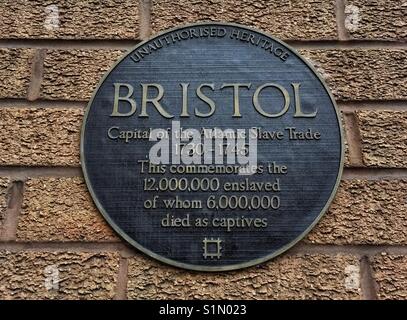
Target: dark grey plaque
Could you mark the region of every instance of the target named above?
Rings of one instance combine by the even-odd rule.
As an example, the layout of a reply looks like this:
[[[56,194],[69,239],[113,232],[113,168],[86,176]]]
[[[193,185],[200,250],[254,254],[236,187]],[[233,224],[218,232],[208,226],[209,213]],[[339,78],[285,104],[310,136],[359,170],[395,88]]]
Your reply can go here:
[[[100,82],[86,110],[81,139],[81,160],[86,183],[97,206],[110,225],[127,241],[148,255],[172,265],[189,269],[209,271],[229,270],[250,266],[267,260],[287,250],[308,233],[327,209],[336,191],[342,173],[343,159],[342,129],[334,100],[323,81],[312,67],[294,50],[282,42],[262,32],[235,24],[203,23],[170,30],[138,45],[118,61]],[[231,140],[221,140],[221,163],[178,163],[172,156],[181,151],[170,145],[169,160],[162,164],[149,163],[151,148],[159,143],[150,139],[151,130],[162,128],[172,135],[177,121],[183,130],[194,128],[200,131],[213,129],[252,132],[257,133],[257,161],[251,174],[245,171],[243,162],[230,165],[226,161],[226,152],[238,152],[229,148]],[[185,141],[177,148],[191,148],[191,155],[200,155],[202,148],[194,149],[191,141]]]

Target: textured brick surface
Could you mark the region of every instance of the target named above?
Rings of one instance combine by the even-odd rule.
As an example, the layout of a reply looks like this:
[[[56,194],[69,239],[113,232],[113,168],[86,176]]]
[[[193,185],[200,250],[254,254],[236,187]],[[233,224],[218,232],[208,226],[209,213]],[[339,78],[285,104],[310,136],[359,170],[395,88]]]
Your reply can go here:
[[[345,26],[352,38],[357,39],[371,39],[394,40],[405,40],[407,37],[407,22],[406,18],[407,14],[407,3],[403,0],[394,0],[390,1],[386,0],[345,0],[346,7]]]
[[[321,255],[285,256],[259,266],[232,272],[222,273],[200,273],[187,271],[164,266],[142,256],[138,255],[129,261],[129,267],[128,298],[133,299],[280,299],[359,299],[359,281],[352,282],[350,278],[357,279],[357,274],[349,274],[349,269],[353,270],[358,268],[359,264],[357,257],[342,255],[331,256]]]
[[[5,251],[0,251],[0,295],[1,299],[109,299],[114,297],[119,259],[118,254],[110,253],[58,252],[20,252],[16,253]],[[54,288],[59,279],[59,288]]]
[[[84,100],[88,100],[92,94],[104,74],[124,52],[119,50],[51,50],[47,52],[44,63],[44,77],[40,95],[44,98],[51,99]]]
[[[71,0],[33,0],[27,1],[17,0],[2,0],[0,8],[0,37],[4,39],[19,38],[41,38],[78,39],[102,39],[106,38],[117,39],[134,39],[138,37],[139,22],[138,13],[138,0],[105,0],[101,1]]]
[[[310,241],[315,243],[342,244],[407,244],[407,221],[406,217],[407,207],[407,180],[385,180],[381,181],[365,180],[354,180],[348,181],[346,180],[341,182],[339,190],[329,210],[314,229],[308,236],[306,241]]]
[[[9,178],[4,177],[0,177],[0,233],[1,235],[1,230],[3,223],[5,215],[7,208],[8,200],[7,198],[8,190],[9,182],[10,184]]]
[[[342,100],[368,100],[407,99],[407,83],[405,80],[407,77],[407,51],[396,49],[378,49],[374,50],[351,49],[347,50],[300,50],[310,61],[323,76],[335,97]]]
[[[110,228],[94,205],[87,190],[86,186],[82,178],[39,178],[26,181],[22,212],[17,229],[17,240],[24,241],[85,241],[118,240],[111,228]]]
[[[396,99],[407,99],[407,84],[405,80],[407,76],[407,52],[403,50],[390,49],[364,50],[351,49],[353,50],[300,50],[316,68],[318,72],[322,74],[336,98],[342,100],[360,100],[373,99],[377,100]],[[88,100],[103,75],[124,52],[117,50],[52,50],[47,53],[45,60],[44,79],[41,92],[41,97],[51,99]]]
[[[351,166],[351,163],[349,155],[349,144],[347,130],[345,121],[344,116],[344,114],[341,110],[340,115],[340,116],[342,127],[342,131],[344,142],[344,146],[343,144],[344,150],[344,167],[348,167]],[[339,106],[336,107],[339,109]]]
[[[4,98],[8,97],[15,98],[23,98],[27,95],[27,91],[29,86],[31,70],[31,65],[36,51],[32,49],[16,49],[0,48],[0,98]]]
[[[335,14],[335,1],[330,0],[318,2],[312,0],[296,1],[273,1],[261,0],[257,1],[245,0],[228,1],[218,0],[169,0],[165,1],[159,0],[152,0],[152,27],[154,31],[159,31],[179,25],[183,24],[209,20],[239,23],[255,27],[268,32],[277,37],[285,39],[333,39],[337,38]]]
[[[356,111],[361,138],[361,144],[364,164],[368,166],[407,168],[407,112],[385,111]]]
[[[128,273],[127,290],[129,299],[185,299],[190,298],[219,299],[359,299],[368,293],[360,291],[360,255],[369,254],[372,247],[381,246],[402,253],[407,243],[407,179],[394,177],[390,180],[344,180],[329,210],[302,243],[328,254],[303,254],[301,248],[255,267],[226,273],[200,273],[169,267],[134,251],[136,256],[129,258]],[[121,241],[108,225],[95,207],[82,178],[36,177],[25,181],[21,212],[14,212],[18,217],[15,243],[2,243],[3,248],[10,247],[19,252],[0,251],[0,299],[110,299],[115,297],[120,257],[119,253],[71,250],[72,242],[94,248],[89,242]],[[7,166],[79,166],[79,138],[84,110],[73,108],[18,107],[4,98],[26,99],[28,93],[36,48],[0,48],[0,136],[0,162],[3,172],[9,172]],[[29,43],[37,43],[36,39],[76,39],[89,48],[94,47],[86,40],[97,39],[139,39],[141,15],[140,0],[77,1],[73,0],[3,0],[0,6],[0,38],[7,47],[9,39],[30,39]],[[242,0],[151,0],[151,25],[154,33],[186,23],[208,20],[242,23],[262,30],[281,39],[296,40],[334,40],[338,38],[336,16],[336,1],[304,0],[260,1]],[[393,49],[390,43],[375,50],[368,46],[345,49],[309,49],[301,51],[324,78],[337,100],[362,100],[369,106],[369,100],[407,100],[407,50]],[[39,85],[41,99],[80,101],[89,100],[99,81],[125,50],[110,49],[71,49],[60,40],[56,44],[60,49],[47,41],[40,41],[45,48],[42,80],[31,83],[34,93]],[[363,165],[373,168],[407,168],[407,111],[356,111],[355,116],[359,129]],[[365,40],[398,40],[398,45],[407,38],[407,4],[401,0],[344,0],[344,24],[350,39]],[[407,299],[407,255],[383,254],[369,257],[379,299]],[[0,231],[6,214],[10,180],[6,173],[0,179]],[[342,250],[343,246],[359,246],[357,255],[331,253]],[[48,252],[40,242],[51,248],[57,246],[62,251]],[[41,78],[41,69],[38,63],[34,79]],[[345,165],[349,166],[349,155],[346,151]],[[43,248],[37,250],[22,241]],[[356,134],[349,143],[359,142]],[[14,167],[10,172],[20,173]]]
[[[0,141],[0,165],[26,165],[30,166],[47,165],[58,165],[77,166],[79,163],[80,126],[82,122],[83,110],[79,109],[27,108],[6,108],[4,107],[0,109],[0,134],[2,138]]]
[[[323,244],[407,244],[407,223],[404,216],[407,211],[407,199],[404,191],[407,187],[407,181],[403,180],[373,181],[365,180],[354,180],[350,181],[342,181],[340,188],[330,209],[307,238],[308,242]],[[94,206],[82,179],[78,178],[42,178],[27,180],[23,204],[22,215],[18,224],[17,235],[18,240],[29,241],[79,241],[114,240],[118,239]]]
[[[382,254],[382,255],[375,257],[373,264],[373,275],[377,283],[378,295],[379,299],[396,299],[403,300],[407,299],[407,256]]]
[[[19,109],[13,108],[2,108],[0,111],[0,118],[3,120],[0,123],[0,132],[4,138],[0,142],[0,165],[64,165],[75,166],[79,165],[79,159],[80,131],[83,115],[83,111],[79,109],[24,108]],[[345,165],[349,165],[347,142],[345,141]],[[346,133],[343,137],[346,139]]]

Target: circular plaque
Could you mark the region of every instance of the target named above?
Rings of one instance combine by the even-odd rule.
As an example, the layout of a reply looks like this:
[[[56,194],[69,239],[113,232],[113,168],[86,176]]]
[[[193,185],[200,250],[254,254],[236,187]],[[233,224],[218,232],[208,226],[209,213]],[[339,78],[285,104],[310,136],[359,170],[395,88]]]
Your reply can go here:
[[[333,98],[323,81],[310,64],[294,50],[282,42],[262,32],[239,25],[218,23],[202,23],[169,30],[139,44],[120,59],[102,79],[86,110],[81,137],[81,161],[86,182],[95,203],[109,224],[128,242],[148,255],[168,264],[193,270],[214,271],[238,269],[263,262],[285,251],[306,235],[326,211],[338,187],[343,167],[343,142],[340,118]]]

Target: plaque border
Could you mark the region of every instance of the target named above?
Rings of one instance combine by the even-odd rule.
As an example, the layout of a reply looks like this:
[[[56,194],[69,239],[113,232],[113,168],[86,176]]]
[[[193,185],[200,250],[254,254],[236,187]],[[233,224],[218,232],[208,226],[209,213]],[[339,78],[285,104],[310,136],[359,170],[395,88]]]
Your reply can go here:
[[[315,226],[320,220],[331,204],[336,194],[342,178],[344,163],[345,148],[344,147],[344,136],[340,112],[333,96],[325,82],[316,70],[305,58],[289,45],[265,32],[258,29],[235,23],[222,22],[216,21],[202,21],[202,22],[186,24],[168,29],[155,34],[137,44],[131,48],[124,54],[106,71],[94,90],[85,110],[81,128],[80,143],[80,162],[85,182],[94,203],[104,218],[117,234],[134,247],[150,257],[167,264],[180,268],[196,271],[214,272],[235,270],[249,267],[260,264],[278,256],[290,249],[307,235]],[[144,247],[124,233],[121,229],[110,217],[100,203],[94,192],[87,173],[83,146],[87,117],[94,99],[104,81],[116,67],[119,64],[130,54],[136,49],[156,38],[175,31],[197,26],[221,26],[234,27],[257,33],[266,37],[278,43],[290,51],[306,64],[316,76],[329,96],[335,110],[340,133],[341,158],[338,172],[336,182],[326,203],[321,211],[308,228],[292,241],[271,254],[242,263],[218,266],[198,265],[185,263],[164,257]]]

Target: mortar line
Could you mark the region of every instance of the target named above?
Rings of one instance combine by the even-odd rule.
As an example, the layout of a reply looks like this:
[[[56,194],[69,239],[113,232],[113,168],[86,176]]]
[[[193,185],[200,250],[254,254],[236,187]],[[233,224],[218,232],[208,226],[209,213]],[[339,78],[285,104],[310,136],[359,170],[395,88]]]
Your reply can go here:
[[[336,20],[339,40],[347,40],[349,39],[349,35],[345,27],[345,5],[344,0],[336,0],[335,6]]]
[[[378,110],[382,111],[386,110],[397,111],[407,111],[407,100],[349,100],[351,101],[336,100],[340,110],[346,112],[351,112],[359,110],[370,110],[374,111]],[[30,101],[26,99],[16,98],[0,98],[0,107],[39,107],[48,108],[85,108],[89,101],[60,100],[62,99],[52,100],[39,98],[34,101]]]
[[[24,183],[21,181],[12,181],[9,191],[8,203],[5,216],[0,239],[2,241],[12,241],[16,239],[17,227],[21,211],[23,199],[24,187]]]
[[[27,241],[7,241],[5,242],[0,242],[0,250],[7,250],[11,252],[28,251],[59,251],[90,252],[120,252],[126,249],[126,245],[121,242],[111,242],[107,241],[95,242],[66,241]]]
[[[349,254],[359,256],[361,257],[366,255],[369,256],[373,256],[385,252],[389,254],[400,255],[407,255],[407,245],[388,245],[380,244],[382,245],[353,244],[347,245],[349,244],[320,244],[300,243],[290,249],[287,253],[291,255],[302,254],[326,254],[330,255],[339,254]]]
[[[30,82],[27,94],[27,100],[32,101],[37,100],[40,96],[40,92],[43,79],[45,57],[46,53],[46,49],[37,49],[32,63],[31,72]]]
[[[361,110],[376,111],[407,111],[407,101],[400,100],[384,101],[379,101],[373,100],[371,101],[339,101],[338,103],[340,111],[347,112],[352,112]]]
[[[370,263],[369,256],[365,255],[361,257],[360,264],[360,283],[362,294],[363,299],[368,300],[376,300],[378,299],[376,289],[376,285],[372,272]]]
[[[349,161],[352,166],[363,166],[362,140],[360,134],[358,122],[355,113],[344,113],[343,116],[345,124],[345,128],[346,136],[348,143],[348,151]]]
[[[395,49],[407,49],[407,42],[403,41],[372,40],[305,40],[283,40],[284,42],[293,47],[297,49],[304,49],[327,50],[346,50],[351,49],[368,50]]]
[[[138,39],[133,40],[125,39],[108,39],[104,40],[94,39],[0,39],[0,48],[23,48],[54,49],[121,49],[126,50],[133,47],[142,41]]]
[[[0,166],[0,176],[7,176],[13,178],[13,179],[26,180],[29,178],[42,177],[81,177],[83,176],[81,168],[78,163],[78,166],[74,167],[54,166],[55,167],[39,166]]]
[[[59,166],[0,166],[0,176],[13,178],[14,179],[25,180],[29,178],[44,177],[83,177],[82,170],[79,164],[73,167]],[[372,180],[393,179],[407,179],[407,168],[380,168],[358,167],[345,167],[344,170],[342,180],[361,179]]]
[[[147,38],[152,35],[150,29],[149,36],[145,35],[142,39],[134,40],[128,40],[108,39],[104,40],[92,39],[85,40],[71,39],[0,39],[0,48],[30,48],[54,50],[75,49],[90,50],[95,49],[128,50]],[[369,49],[407,49],[407,41],[385,40],[370,40],[372,39],[360,40],[353,39],[345,40],[306,40],[280,39],[289,45],[297,49],[317,49],[335,50],[358,49],[362,50]],[[151,29],[151,26],[147,28]]]
[[[140,16],[140,38],[143,40],[147,40],[150,36],[152,32],[151,27],[151,7],[152,5],[150,0],[139,0]]]
[[[50,251],[101,252],[120,252],[122,258],[130,258],[138,255],[142,253],[136,249],[131,247],[125,242],[107,242],[85,242],[75,241],[71,242],[61,241],[34,242],[12,241],[0,242],[0,250],[7,250],[11,252],[26,251]],[[407,255],[407,245],[357,245],[353,244],[349,245],[321,244],[299,243],[285,253],[289,256],[301,254],[325,254],[329,255],[346,254],[361,256],[372,256],[380,254],[384,252],[394,255]]]
[[[117,300],[127,300],[127,291],[128,271],[128,262],[127,258],[123,257],[120,258],[120,259],[116,285],[116,293],[114,299]]]
[[[407,179],[407,168],[379,168],[357,167],[345,167],[343,173],[342,180],[364,179],[369,180],[375,180],[396,179]]]
[[[407,107],[407,99],[398,99],[378,100],[373,99],[367,100],[343,100],[337,99],[336,102],[342,105],[347,106],[352,106],[359,107],[365,105],[385,106],[398,105],[402,106]]]
[[[37,99],[34,101],[32,101],[25,99],[1,98],[0,99],[0,108],[4,107],[27,108],[72,108],[76,109],[79,108],[84,109],[88,102],[86,101],[81,101],[59,100],[51,100]]]

